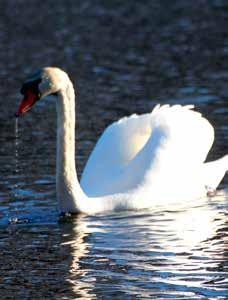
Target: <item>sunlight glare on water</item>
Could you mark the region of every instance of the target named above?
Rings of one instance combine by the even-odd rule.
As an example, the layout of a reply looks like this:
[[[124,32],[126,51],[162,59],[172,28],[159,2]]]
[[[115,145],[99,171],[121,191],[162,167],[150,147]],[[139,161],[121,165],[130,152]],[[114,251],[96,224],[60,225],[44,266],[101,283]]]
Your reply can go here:
[[[116,214],[105,216],[101,218],[91,217],[83,217],[76,220],[74,230],[75,234],[74,239],[68,242],[72,248],[71,282],[74,287],[75,292],[88,299],[92,299],[94,294],[113,296],[117,293],[122,293],[122,296],[141,297],[150,299],[156,296],[164,299],[168,295],[177,299],[200,299],[204,297],[224,297],[228,295],[226,288],[228,283],[226,271],[222,262],[224,253],[222,249],[225,245],[225,239],[223,233],[225,222],[225,218],[219,205],[224,205],[224,195],[218,195],[213,201],[202,200],[196,206],[170,207],[170,211],[161,209],[142,212]]]

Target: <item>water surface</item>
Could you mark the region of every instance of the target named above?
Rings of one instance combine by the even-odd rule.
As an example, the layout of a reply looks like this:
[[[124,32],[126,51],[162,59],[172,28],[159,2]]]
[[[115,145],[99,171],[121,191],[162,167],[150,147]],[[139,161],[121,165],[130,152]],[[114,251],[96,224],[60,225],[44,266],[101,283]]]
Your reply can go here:
[[[1,101],[0,120],[0,261],[1,268],[0,291],[1,299],[198,299],[224,299],[228,298],[227,241],[227,214],[228,182],[226,177],[220,186],[221,190],[216,197],[199,200],[191,204],[181,204],[170,207],[156,207],[151,210],[92,216],[77,216],[59,217],[56,208],[55,185],[56,116],[54,100],[50,98],[38,104],[15,125],[14,115],[20,100],[20,86],[27,74],[40,67],[50,65],[61,67],[67,71],[76,87],[77,101],[77,166],[80,173],[96,140],[107,124],[132,113],[143,113],[152,109],[156,103],[169,103],[192,104],[209,119],[215,128],[216,140],[208,159],[215,159],[227,153],[228,79],[228,37],[227,33],[228,7],[225,1],[153,1],[84,1],[16,1],[0,1],[0,39],[1,43],[0,58]]]

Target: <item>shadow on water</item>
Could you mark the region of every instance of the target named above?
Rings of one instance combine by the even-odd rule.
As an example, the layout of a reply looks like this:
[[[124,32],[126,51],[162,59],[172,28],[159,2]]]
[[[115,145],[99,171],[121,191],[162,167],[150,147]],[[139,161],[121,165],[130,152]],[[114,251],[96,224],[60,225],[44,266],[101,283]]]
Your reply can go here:
[[[56,119],[54,101],[41,102],[19,122],[15,140],[15,124],[12,118],[20,99],[20,86],[27,74],[37,68],[49,65],[60,66],[68,72],[75,83],[78,101],[77,110],[77,166],[81,172],[92,148],[106,125],[126,115],[148,112],[157,103],[195,104],[196,108],[210,120],[215,128],[216,140],[208,159],[218,158],[227,152],[228,82],[228,38],[227,31],[228,9],[226,1],[146,1],[72,1],[22,1],[4,0],[0,2],[0,40],[2,46],[0,50],[0,97],[1,101],[0,122],[0,261],[1,268],[0,299],[48,299],[143,298],[204,299],[227,299],[227,247],[225,238],[227,233],[227,192],[221,192],[217,197],[200,201],[191,205],[180,205],[171,208],[157,207],[150,211],[133,212],[108,215],[71,217],[60,219],[56,211],[55,184]],[[227,190],[227,176],[222,183],[221,188]]]

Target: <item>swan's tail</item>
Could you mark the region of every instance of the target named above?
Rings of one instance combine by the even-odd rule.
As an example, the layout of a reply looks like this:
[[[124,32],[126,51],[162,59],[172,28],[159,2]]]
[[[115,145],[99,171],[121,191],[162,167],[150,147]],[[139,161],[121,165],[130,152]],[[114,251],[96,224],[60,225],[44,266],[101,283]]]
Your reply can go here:
[[[209,189],[216,190],[216,189],[222,180],[228,170],[228,154],[223,157],[215,161],[209,162],[204,164],[204,170],[205,186]]]

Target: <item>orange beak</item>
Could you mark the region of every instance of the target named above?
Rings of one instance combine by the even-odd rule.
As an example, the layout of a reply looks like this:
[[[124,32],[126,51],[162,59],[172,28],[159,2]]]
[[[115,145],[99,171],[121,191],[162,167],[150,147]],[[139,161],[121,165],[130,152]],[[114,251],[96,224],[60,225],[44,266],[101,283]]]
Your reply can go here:
[[[16,113],[15,114],[16,117],[18,117],[22,114],[28,111],[39,98],[33,91],[29,90],[28,89],[24,95],[24,98],[23,98],[19,107]]]

